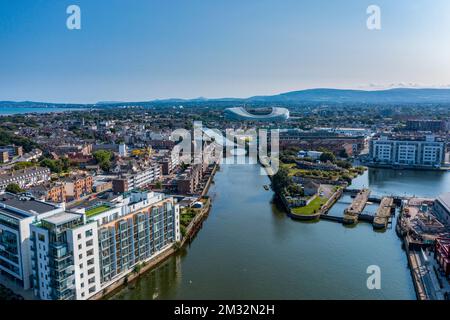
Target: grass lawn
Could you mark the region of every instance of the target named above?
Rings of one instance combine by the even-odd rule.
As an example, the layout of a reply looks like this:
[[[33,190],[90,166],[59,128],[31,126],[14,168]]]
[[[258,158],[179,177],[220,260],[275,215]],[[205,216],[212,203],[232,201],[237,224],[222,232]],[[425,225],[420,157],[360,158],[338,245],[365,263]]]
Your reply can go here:
[[[94,216],[108,210],[109,208],[109,206],[103,205],[96,207],[90,210],[86,211],[86,216],[89,217]]]
[[[297,215],[311,215],[315,213],[314,210],[317,213],[321,206],[326,203],[328,199],[320,197],[316,197],[315,199],[310,202],[307,206],[294,208],[292,209],[292,213],[296,214]]]

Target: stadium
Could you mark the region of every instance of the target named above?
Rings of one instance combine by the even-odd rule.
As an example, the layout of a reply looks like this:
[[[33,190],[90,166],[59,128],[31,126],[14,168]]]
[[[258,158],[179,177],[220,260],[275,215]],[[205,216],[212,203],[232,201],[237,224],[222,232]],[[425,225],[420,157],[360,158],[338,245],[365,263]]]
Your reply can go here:
[[[242,107],[236,107],[232,108],[227,108],[224,112],[226,119],[231,120],[249,121],[272,122],[277,122],[286,121],[289,117],[289,110],[285,108],[274,107],[269,109],[268,112],[264,112],[268,109],[257,109],[249,111]]]

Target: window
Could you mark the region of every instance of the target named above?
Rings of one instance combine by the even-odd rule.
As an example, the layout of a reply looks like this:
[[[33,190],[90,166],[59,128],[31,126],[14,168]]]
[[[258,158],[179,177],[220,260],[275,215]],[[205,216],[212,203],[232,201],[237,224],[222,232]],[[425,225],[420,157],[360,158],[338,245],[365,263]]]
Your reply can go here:
[[[89,260],[88,259],[87,265],[89,266],[94,264],[94,258],[93,258]]]
[[[82,248],[82,244],[79,244],[78,247],[79,250],[83,249]]]
[[[39,234],[38,236],[38,240],[42,242],[45,242],[45,236],[43,234]]]
[[[86,242],[86,246],[89,247],[93,245],[93,240],[90,240]]]
[[[95,268],[92,268],[88,270],[88,275],[92,275],[91,274],[95,273]]]
[[[79,254],[79,259],[82,259],[83,255],[81,254]]]
[[[93,277],[88,280],[88,284],[91,284],[95,283],[95,277]]]
[[[87,252],[87,256],[92,256],[94,254],[94,250],[92,249]]]
[[[94,286],[90,288],[89,289],[89,293],[94,293],[96,291],[96,287]]]
[[[78,234],[78,240],[82,239],[81,238],[81,234]]]
[[[91,228],[89,231],[88,229],[85,233],[85,236],[88,237],[92,236],[93,234],[93,232]]]

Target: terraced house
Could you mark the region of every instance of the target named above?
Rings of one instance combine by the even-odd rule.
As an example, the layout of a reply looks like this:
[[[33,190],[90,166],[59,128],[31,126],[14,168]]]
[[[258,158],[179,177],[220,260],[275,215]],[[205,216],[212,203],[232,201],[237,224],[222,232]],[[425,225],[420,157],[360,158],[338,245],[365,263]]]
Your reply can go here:
[[[4,174],[0,175],[0,191],[4,191],[9,184],[18,184],[21,188],[25,188],[45,183],[50,180],[50,169],[41,167],[34,167],[21,170],[14,171]]]

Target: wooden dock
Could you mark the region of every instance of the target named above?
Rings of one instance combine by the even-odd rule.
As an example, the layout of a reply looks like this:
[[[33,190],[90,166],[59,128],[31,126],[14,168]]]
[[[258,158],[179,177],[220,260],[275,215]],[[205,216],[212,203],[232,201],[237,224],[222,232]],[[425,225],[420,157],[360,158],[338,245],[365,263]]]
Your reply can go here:
[[[358,217],[363,211],[365,207],[368,200],[370,194],[370,190],[368,189],[363,189],[356,194],[356,196],[349,207],[345,209],[344,214],[343,223],[346,224],[354,224],[358,222]]]
[[[376,229],[385,229],[387,226],[390,218],[392,214],[392,209],[394,206],[394,199],[390,197],[383,197],[381,201],[380,205],[376,213],[373,223],[373,228]]]

